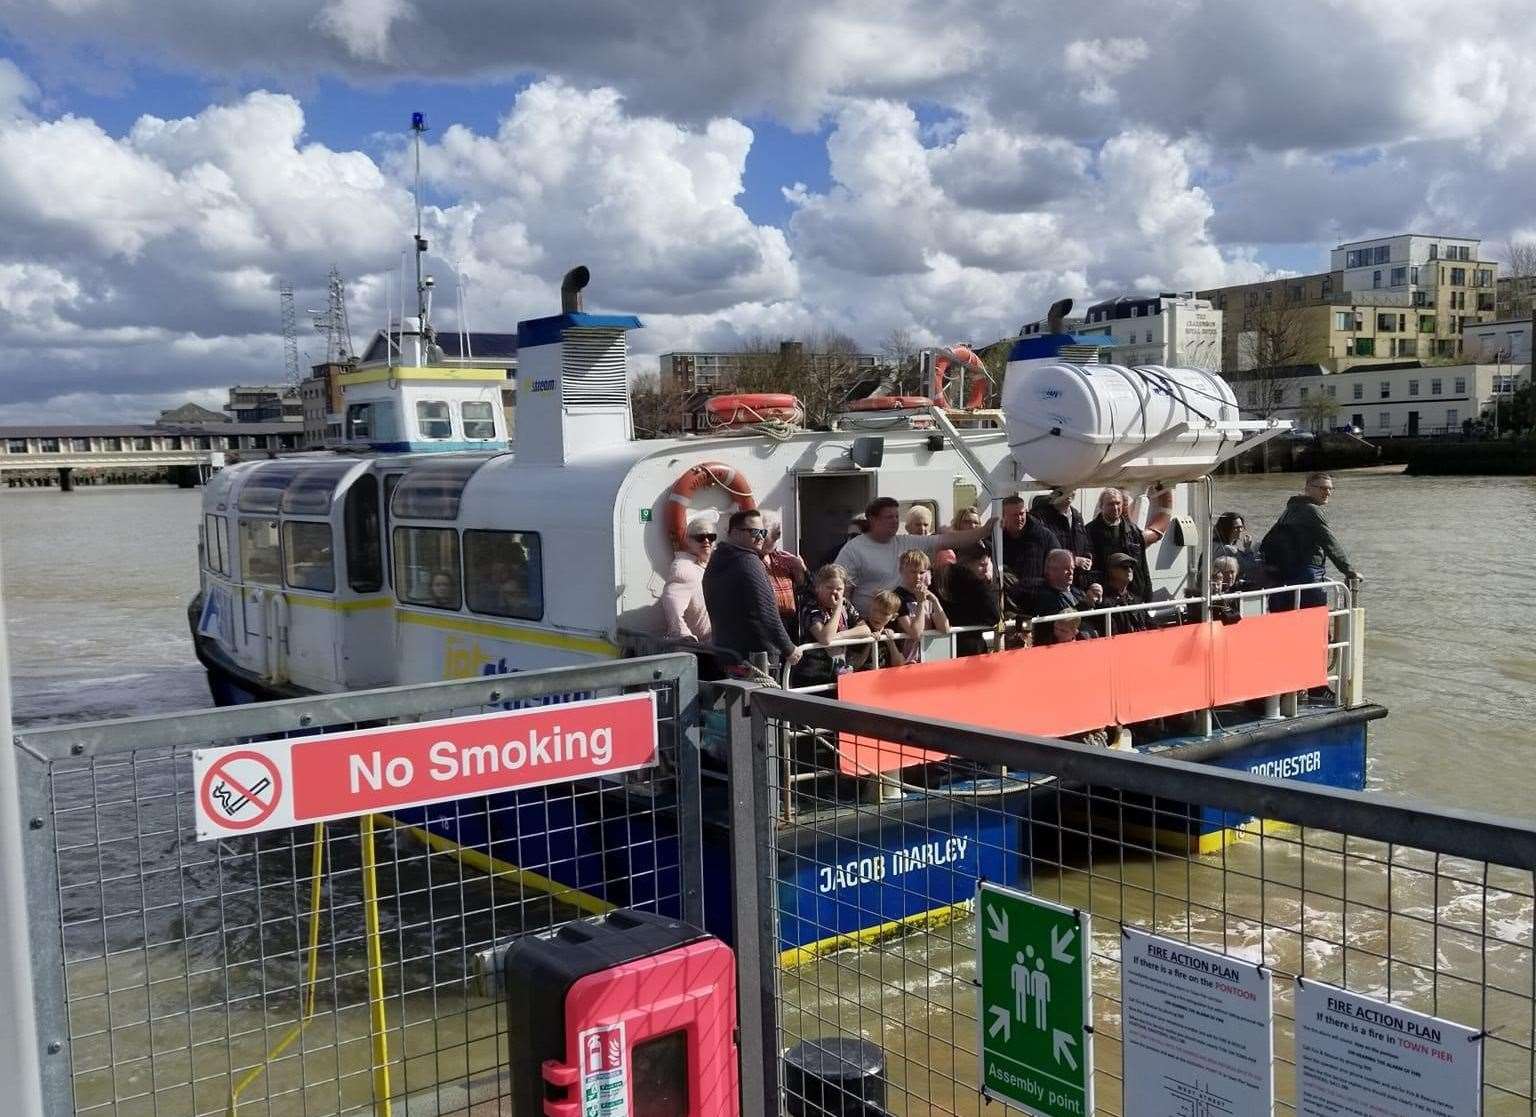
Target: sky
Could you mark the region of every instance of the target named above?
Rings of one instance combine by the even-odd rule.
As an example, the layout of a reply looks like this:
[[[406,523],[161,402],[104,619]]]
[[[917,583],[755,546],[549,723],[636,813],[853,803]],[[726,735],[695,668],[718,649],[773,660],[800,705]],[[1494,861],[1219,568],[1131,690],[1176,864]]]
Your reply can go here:
[[[1089,7],[1024,0],[561,0],[218,0],[0,0],[0,423],[142,421],[189,399],[217,408],[228,385],[283,379],[278,285],[293,283],[300,312],[322,305],[329,268],[345,276],[353,337],[360,345],[398,299],[398,270],[413,221],[409,114],[424,111],[423,194],[440,329],[455,329],[461,295],[470,329],[504,331],[558,309],[558,278],[578,262],[591,268],[590,309],[639,314],[646,325],[631,338],[634,371],[655,370],[658,353],[840,331],[875,352],[898,330],[918,343],[988,342],[1042,316],[1051,301],[1210,287],[1326,267],[1327,249],[1345,240],[1406,231],[1483,237],[1492,259],[1508,241],[1536,234],[1536,27],[1525,0],[1464,5],[1432,0],[1167,0],[1159,5],[1103,0]],[[316,362],[325,346],[305,322],[300,348]]]

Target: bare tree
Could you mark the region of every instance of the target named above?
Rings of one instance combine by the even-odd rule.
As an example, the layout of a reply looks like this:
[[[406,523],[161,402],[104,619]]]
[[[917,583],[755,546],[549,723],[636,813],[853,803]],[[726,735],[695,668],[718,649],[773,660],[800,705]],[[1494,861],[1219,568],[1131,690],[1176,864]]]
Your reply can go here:
[[[1340,406],[1335,398],[1327,395],[1312,396],[1301,402],[1299,409],[1300,418],[1307,427],[1314,431],[1325,431],[1332,425],[1331,421],[1339,414]]]
[[[684,394],[673,378],[663,378],[653,372],[639,375],[632,383],[630,393],[632,415],[636,437],[643,439],[661,438],[680,433],[683,429]]]
[[[880,349],[888,370],[887,382],[890,395],[914,395],[923,394],[921,362],[921,351],[910,331],[904,328],[895,328],[887,336]]]
[[[1291,300],[1268,301],[1243,316],[1245,328],[1239,337],[1238,348],[1239,367],[1233,378],[1234,388],[1244,409],[1267,420],[1285,405],[1296,366],[1306,354],[1307,341],[1303,310]]]
[[[811,428],[825,429],[833,416],[843,409],[857,383],[873,371],[857,362],[858,345],[850,338],[834,331],[820,331],[798,342],[771,342],[759,336],[747,339],[739,350],[740,367],[736,387],[744,392],[778,392],[791,394],[799,399]]]
[[[1507,274],[1499,280],[1496,297],[1496,316],[1501,319],[1506,319],[1536,315],[1536,240],[1525,239],[1506,242],[1505,250]]]

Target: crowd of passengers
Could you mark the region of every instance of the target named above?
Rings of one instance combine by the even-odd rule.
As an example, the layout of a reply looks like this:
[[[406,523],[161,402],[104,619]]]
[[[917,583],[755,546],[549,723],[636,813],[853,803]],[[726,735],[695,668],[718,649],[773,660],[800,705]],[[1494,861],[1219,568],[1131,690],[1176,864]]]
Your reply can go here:
[[[832,682],[842,672],[918,661],[924,633],[966,628],[954,638],[956,655],[986,651],[984,631],[1002,631],[1008,647],[1072,642],[1173,624],[1204,621],[1200,603],[1107,614],[1094,611],[1154,602],[1147,552],[1164,532],[1137,524],[1126,490],[1111,487],[1101,492],[1093,517],[1085,522],[1071,491],[1056,490],[1027,501],[1017,493],[1002,500],[1001,595],[994,570],[994,524],[973,507],[959,510],[946,530],[937,531],[929,508],[914,504],[903,523],[899,501],[878,497],[849,527],[846,541],[812,570],[801,556],[780,549],[780,525],[758,511],[737,511],[726,518],[724,539],[712,514],[691,519],[660,598],[667,636],[726,650],[726,674],[749,675],[747,663],[760,654],[773,670],[790,665],[794,686]],[[1260,544],[1254,541],[1241,514],[1227,511],[1214,523],[1211,564],[1213,595],[1321,582],[1330,561],[1349,579],[1359,576],[1329,525],[1325,509],[1335,484],[1330,474],[1313,473]],[[1317,589],[1270,594],[1266,606],[1273,611],[1324,604],[1326,593]],[[1243,615],[1239,598],[1211,602],[1211,620],[1235,624]]]

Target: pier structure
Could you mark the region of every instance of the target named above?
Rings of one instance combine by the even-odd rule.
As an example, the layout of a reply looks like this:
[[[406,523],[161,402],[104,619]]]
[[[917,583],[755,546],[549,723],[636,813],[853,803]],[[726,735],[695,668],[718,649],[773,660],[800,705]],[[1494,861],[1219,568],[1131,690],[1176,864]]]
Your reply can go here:
[[[34,485],[57,486],[62,492],[102,478],[139,480],[164,470],[180,487],[192,488],[212,470],[242,457],[267,456],[303,450],[303,425],[290,422],[210,422],[189,424],[131,424],[0,426],[0,480],[10,487]]]

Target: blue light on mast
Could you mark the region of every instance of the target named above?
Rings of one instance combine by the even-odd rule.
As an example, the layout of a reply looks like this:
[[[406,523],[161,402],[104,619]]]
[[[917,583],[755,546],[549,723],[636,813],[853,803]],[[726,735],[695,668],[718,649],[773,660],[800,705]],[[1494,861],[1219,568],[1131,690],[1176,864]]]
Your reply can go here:
[[[425,131],[427,127],[425,121],[424,113],[420,112],[413,112],[411,115],[411,127],[413,131]]]

